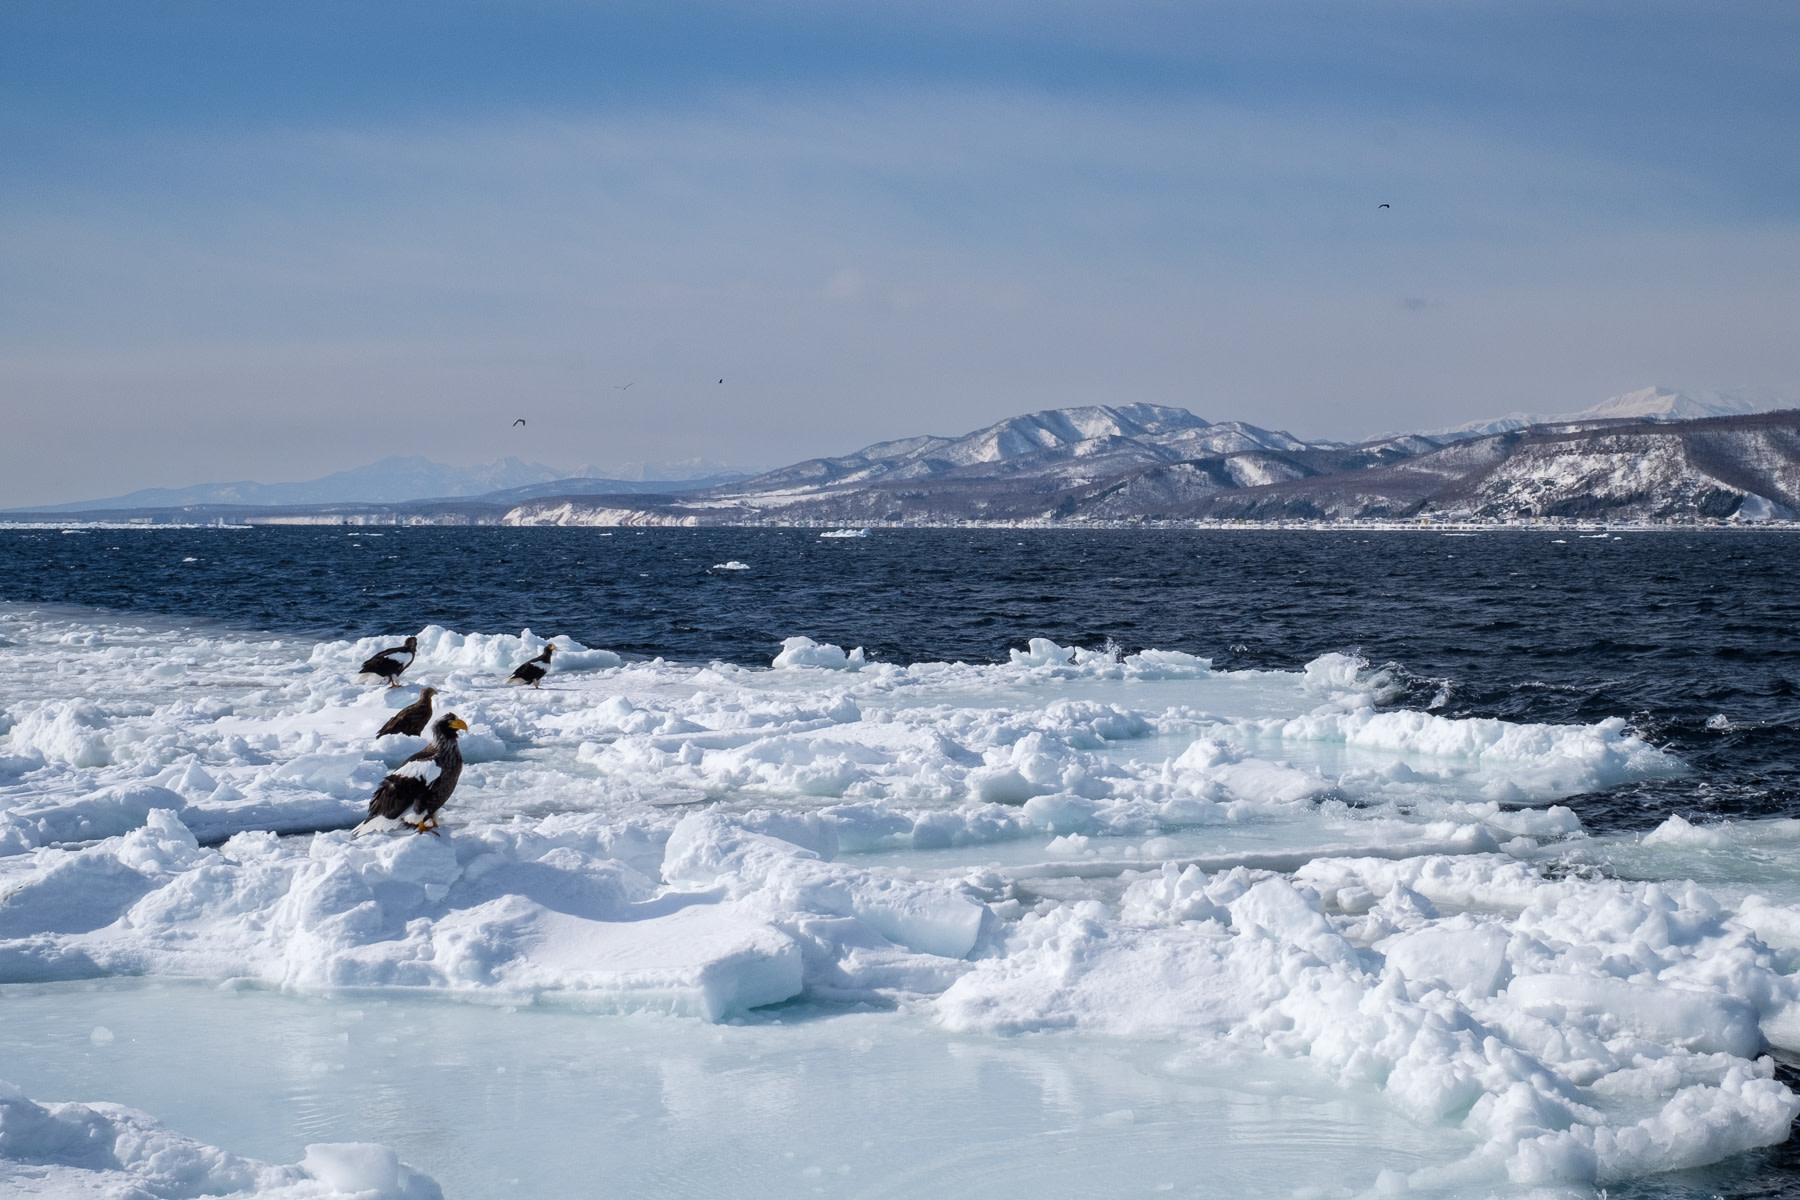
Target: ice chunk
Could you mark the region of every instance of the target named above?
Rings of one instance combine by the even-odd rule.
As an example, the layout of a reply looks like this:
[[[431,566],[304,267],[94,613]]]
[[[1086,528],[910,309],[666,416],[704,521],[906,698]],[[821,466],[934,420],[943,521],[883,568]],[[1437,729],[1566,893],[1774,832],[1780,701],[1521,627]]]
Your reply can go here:
[[[1317,690],[1349,690],[1355,687],[1359,672],[1368,667],[1368,662],[1359,656],[1340,653],[1330,653],[1308,661],[1303,670],[1303,676],[1306,687]]]
[[[1135,881],[1128,886],[1120,901],[1120,919],[1128,923],[1149,924],[1177,924],[1183,921],[1230,920],[1229,911],[1213,902],[1205,893],[1206,877],[1194,864],[1179,870],[1174,863],[1164,863],[1158,876]]]
[[[1172,651],[1087,650],[1038,640],[1007,664],[876,664],[806,638],[782,645],[781,670],[652,661],[565,678],[557,690],[520,696],[493,685],[544,639],[426,629],[414,671],[473,726],[443,836],[346,837],[378,779],[424,741],[371,735],[405,696],[353,684],[349,676],[371,645],[244,639],[35,617],[3,627],[7,765],[0,789],[0,980],[15,982],[117,975],[255,981],[273,990],[411,995],[622,1012],[647,1009],[715,1020],[796,997],[933,1013],[956,1031],[1070,1029],[1088,1036],[1174,1038],[1179,1053],[1265,1056],[1460,1139],[1471,1153],[1379,1184],[1483,1195],[1521,1179],[1618,1179],[1780,1139],[1791,1094],[1750,1054],[1800,1044],[1800,896],[1789,883],[1800,822],[1668,823],[1651,835],[1586,838],[1567,807],[1516,810],[1491,797],[1544,798],[1683,769],[1616,721],[1556,727],[1378,710],[1379,676],[1345,658],[1300,671],[1212,672],[1206,660]],[[98,1062],[132,1046],[117,1016],[96,1011],[69,1027]],[[1094,1126],[1136,1103],[1097,1093],[1068,1127]],[[1613,863],[1610,872],[1550,871],[1549,861]],[[121,1033],[111,1047],[79,1033],[101,1022]],[[292,1185],[323,1195],[324,1181],[293,1168]],[[969,1054],[1012,1052],[960,1037]],[[1680,878],[1704,869],[1719,894]],[[43,670],[78,654],[79,674]]]
[[[1678,814],[1672,815],[1643,838],[1643,846],[1670,846],[1720,848],[1731,844],[1732,839],[1728,828],[1723,826],[1696,827]]]
[[[694,905],[654,919],[610,922],[585,920],[552,911],[538,911],[526,922],[508,927],[523,952],[516,963],[498,972],[497,979],[515,989],[527,990],[546,1000],[607,1012],[659,1011],[711,1020],[796,997],[803,989],[803,955],[792,939],[762,921],[728,906]]]
[[[1023,651],[1015,649],[1008,652],[1013,665],[1031,667],[1072,666],[1075,649],[1058,646],[1055,642],[1044,638],[1031,638],[1028,642],[1028,648]]]
[[[86,699],[50,700],[26,714],[10,732],[15,752],[36,753],[47,761],[59,761],[81,769],[107,766],[114,760],[107,736],[112,724],[96,705]]]
[[[1763,1044],[1757,1011],[1749,1002],[1729,995],[1601,977],[1555,974],[1534,974],[1515,977],[1506,989],[1509,1000],[1526,1011],[1581,1014],[1594,1020],[1599,1026],[1625,1029],[1664,1043],[1681,1046],[1702,1053],[1723,1053],[1746,1059],[1759,1053]]]
[[[867,664],[862,648],[858,647],[846,653],[840,646],[819,643],[808,637],[797,636],[784,639],[782,651],[773,660],[772,666],[777,669],[801,667],[813,667],[837,670],[857,670]]]
[[[433,1181],[401,1161],[393,1150],[385,1145],[366,1143],[326,1143],[307,1145],[300,1167],[340,1195],[356,1196],[363,1200],[441,1200],[441,1191]]]
[[[1261,935],[1307,951],[1326,963],[1350,963],[1356,961],[1354,952],[1314,906],[1310,904],[1284,879],[1269,879],[1257,884],[1242,896],[1228,904],[1234,927],[1247,935]]]
[[[1497,923],[1477,923],[1466,915],[1449,921],[1403,933],[1375,943],[1375,948],[1383,953],[1388,964],[1401,972],[1408,980],[1440,984],[1473,997],[1490,997],[1503,982],[1508,971],[1506,952],[1511,934]]]

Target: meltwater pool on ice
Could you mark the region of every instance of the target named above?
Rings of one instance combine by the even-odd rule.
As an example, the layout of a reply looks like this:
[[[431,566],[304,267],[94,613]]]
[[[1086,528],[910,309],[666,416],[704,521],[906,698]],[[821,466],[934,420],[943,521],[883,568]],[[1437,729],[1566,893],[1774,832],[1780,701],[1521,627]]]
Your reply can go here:
[[[32,1101],[109,1101],[140,1108],[188,1137],[266,1163],[301,1163],[309,1143],[380,1143],[453,1196],[580,1194],[597,1178],[623,1194],[960,1194],[1453,1195],[1595,1194],[1783,1142],[1800,1105],[1771,1056],[1799,1049],[1797,823],[1667,824],[1649,836],[1591,837],[1558,798],[1687,770],[1617,719],[1568,726],[1451,718],[1393,707],[1393,682],[1352,656],[1328,655],[1295,672],[1222,672],[1183,652],[1104,653],[1034,641],[1003,664],[889,663],[793,637],[770,667],[631,661],[563,639],[542,691],[501,684],[544,640],[424,628],[406,688],[373,690],[352,676],[379,643],[279,639],[13,608],[0,612],[6,733],[0,740],[0,1073]],[[371,734],[424,684],[468,723],[464,773],[439,836],[352,836],[374,784],[424,739]],[[303,1171],[279,1187],[327,1186]]]

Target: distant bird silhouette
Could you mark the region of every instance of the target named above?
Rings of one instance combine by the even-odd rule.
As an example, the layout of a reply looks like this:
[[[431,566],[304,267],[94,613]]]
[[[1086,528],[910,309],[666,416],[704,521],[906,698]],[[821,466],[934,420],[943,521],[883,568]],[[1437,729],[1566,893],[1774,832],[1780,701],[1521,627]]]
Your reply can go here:
[[[522,418],[514,420],[513,425],[514,427],[523,426],[527,424],[526,420]]]
[[[718,384],[723,384],[724,380],[722,378],[718,380]]]
[[[624,385],[615,385],[615,390],[627,390],[635,384],[635,380]]]
[[[1391,205],[1386,203],[1378,204],[1378,208],[1391,208]]]

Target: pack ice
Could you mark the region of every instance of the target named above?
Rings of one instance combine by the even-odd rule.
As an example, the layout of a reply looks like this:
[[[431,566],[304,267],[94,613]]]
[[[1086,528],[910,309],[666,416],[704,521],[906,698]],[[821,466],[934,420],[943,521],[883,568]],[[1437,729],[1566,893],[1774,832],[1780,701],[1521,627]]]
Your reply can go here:
[[[1524,725],[1393,708],[1394,681],[1355,657],[1330,654],[1295,672],[1225,672],[1177,650],[1117,656],[1035,640],[1000,664],[874,663],[862,652],[790,637],[767,668],[622,659],[564,638],[542,691],[505,688],[504,675],[545,639],[423,629],[406,688],[370,689],[352,675],[387,639],[317,643],[1,608],[0,982],[15,985],[130,975],[229,980],[306,993],[367,991],[721,1022],[782,1002],[898,1010],[960,1035],[1155,1039],[1288,1060],[1430,1126],[1456,1128],[1463,1154],[1357,1186],[1477,1195],[1536,1186],[1588,1187],[1706,1163],[1785,1139],[1800,1102],[1775,1076],[1769,1050],[1800,1050],[1798,835],[1780,821],[1699,829],[1677,820],[1645,837],[1590,838],[1558,798],[1685,769],[1616,719],[1583,726]],[[369,735],[426,683],[467,722],[466,768],[440,836],[351,836],[376,781],[424,740]],[[33,1160],[1,1140],[8,1165]]]

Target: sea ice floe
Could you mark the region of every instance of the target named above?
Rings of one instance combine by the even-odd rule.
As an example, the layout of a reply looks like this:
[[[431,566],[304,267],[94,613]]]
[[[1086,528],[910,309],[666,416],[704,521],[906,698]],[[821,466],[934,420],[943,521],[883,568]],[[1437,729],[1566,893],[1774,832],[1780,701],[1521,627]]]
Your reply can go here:
[[[1386,707],[1390,683],[1353,656],[1326,656],[1299,672],[1214,672],[1206,660],[1171,650],[1122,655],[1034,641],[1006,664],[884,664],[800,636],[785,641],[771,668],[624,661],[564,639],[543,691],[504,689],[504,674],[546,644],[540,637],[424,631],[405,688],[370,689],[351,674],[386,639],[322,643],[246,639],[0,608],[9,655],[0,665],[0,983],[136,975],[244,980],[313,994],[365,989],[613,1013],[648,1010],[720,1022],[781,1001],[903,1007],[969,1034],[1062,1030],[1106,1038],[1166,1038],[1295,1060],[1425,1122],[1460,1125],[1476,1148],[1465,1160],[1416,1169],[1399,1181],[1418,1188],[1608,1180],[1704,1162],[1783,1138],[1800,1102],[1772,1076],[1766,1047],[1800,1050],[1800,897],[1750,881],[1687,883],[1678,872],[1740,852],[1789,863],[1800,844],[1782,822],[1696,828],[1676,818],[1646,838],[1590,839],[1557,797],[1684,769],[1615,720],[1570,727],[1459,719]],[[442,836],[351,836],[373,785],[423,739],[371,735],[423,683],[467,721],[466,767]],[[1633,864],[1637,883],[1605,875],[1607,855]]]

